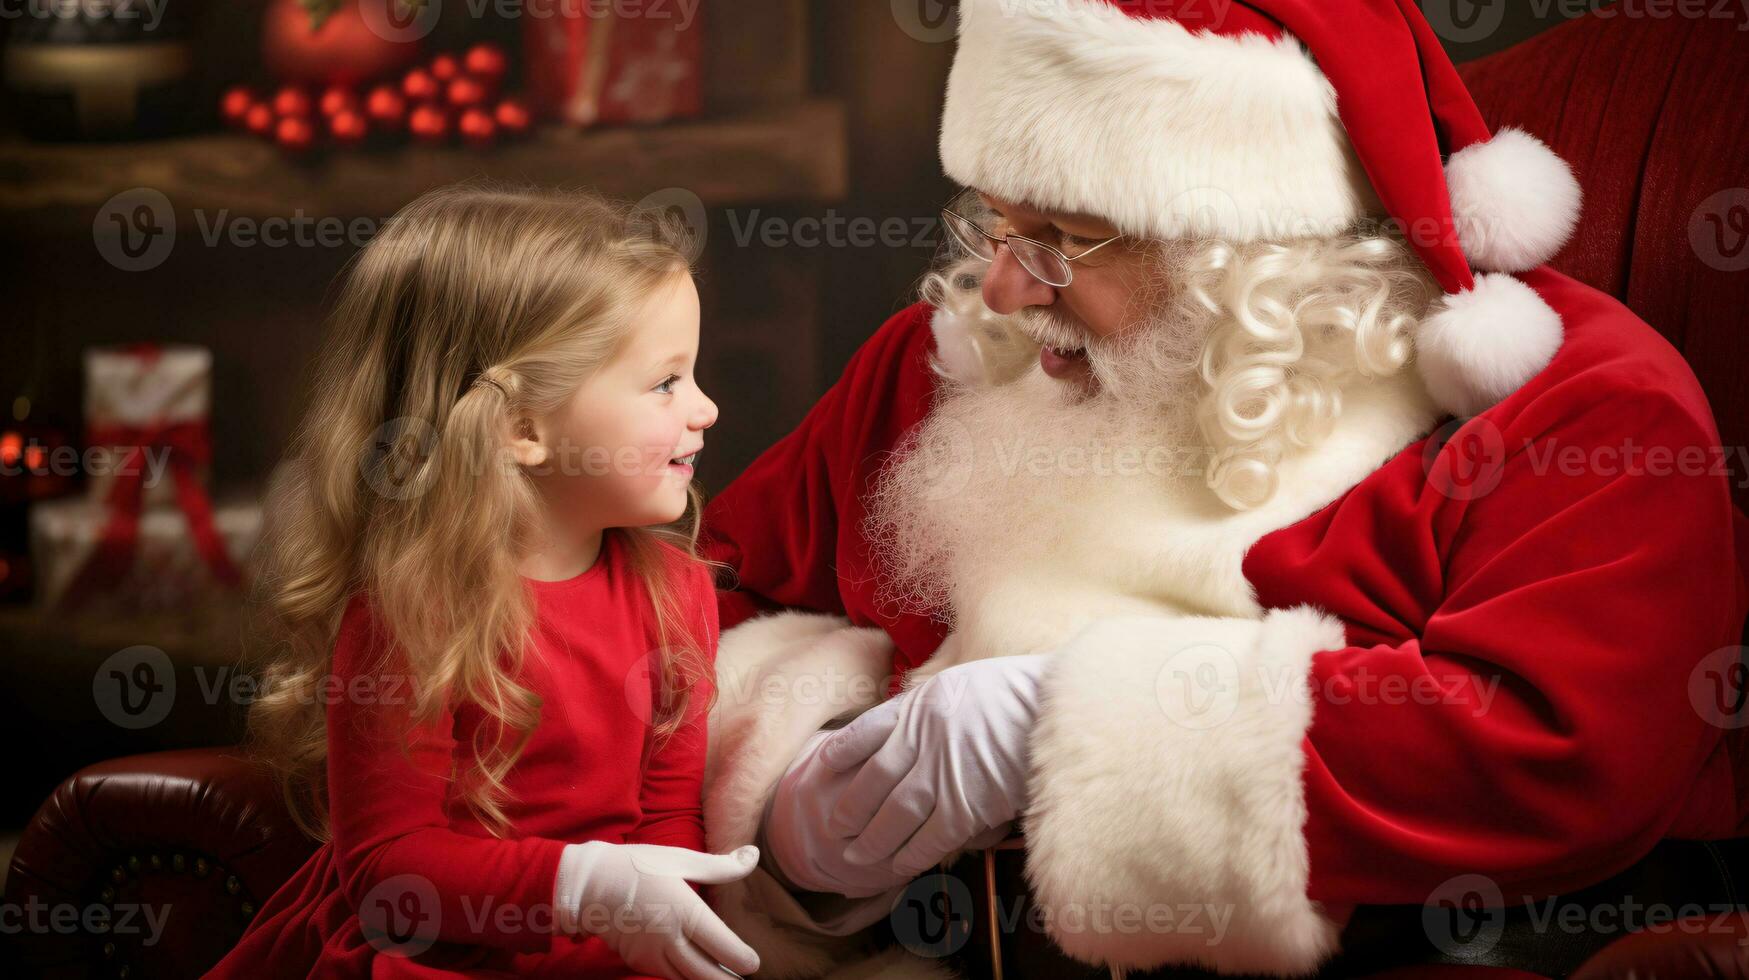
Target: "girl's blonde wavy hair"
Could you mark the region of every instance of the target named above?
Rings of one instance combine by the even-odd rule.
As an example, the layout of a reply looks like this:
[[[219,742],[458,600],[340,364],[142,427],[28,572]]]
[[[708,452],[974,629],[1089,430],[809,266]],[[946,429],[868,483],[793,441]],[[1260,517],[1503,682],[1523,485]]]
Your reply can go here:
[[[495,834],[507,830],[505,779],[539,718],[540,699],[518,681],[533,620],[532,597],[517,568],[534,543],[538,498],[532,483],[503,454],[503,436],[514,419],[551,413],[620,348],[643,301],[675,276],[691,274],[690,239],[677,222],[590,195],[481,186],[434,190],[402,209],[354,261],[345,276],[313,385],[312,402],[272,493],[256,578],[261,695],[249,709],[249,740],[254,753],[276,771],[300,825],[315,837],[326,837],[324,685],[331,685],[332,651],[342,614],[354,595],[368,600],[409,677],[409,724],[418,725],[463,703],[477,705],[488,719],[475,738],[472,769],[453,773],[461,798]],[[682,608],[675,574],[695,551],[700,494],[693,486],[686,515],[672,527],[616,529],[649,593],[656,628],[658,692],[652,738],[663,741],[679,727],[706,660],[682,622],[698,615]]]
[[[1437,284],[1402,238],[1392,228],[1358,224],[1340,235],[1240,244],[1214,239],[1143,242],[1150,268],[1147,282],[1137,292],[1131,307],[1191,346],[1186,355],[1202,390],[1195,417],[1213,463],[1204,470],[1205,483],[1227,506],[1244,511],[1268,502],[1278,485],[1276,467],[1286,454],[1322,440],[1342,412],[1342,390],[1357,379],[1395,376],[1413,359],[1412,332],[1440,293]],[[1019,318],[995,314],[982,303],[981,288],[988,262],[968,258],[950,245],[920,283],[920,299],[972,326],[972,346],[986,381],[999,384],[1013,380],[1037,362],[1039,345],[1019,328]],[[988,213],[974,193],[956,201],[956,209],[977,220]]]

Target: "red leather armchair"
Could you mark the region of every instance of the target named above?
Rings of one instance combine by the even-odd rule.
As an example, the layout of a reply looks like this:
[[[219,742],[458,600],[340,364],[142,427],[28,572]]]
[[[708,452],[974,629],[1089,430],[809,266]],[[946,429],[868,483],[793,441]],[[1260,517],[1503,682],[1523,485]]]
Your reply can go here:
[[[1726,447],[1749,445],[1749,139],[1734,105],[1749,92],[1749,26],[1734,6],[1732,18],[1696,17],[1648,15],[1653,6],[1631,5],[1642,17],[1609,11],[1579,19],[1495,56],[1463,66],[1463,73],[1494,125],[1515,124],[1546,139],[1577,169],[1587,195],[1578,234],[1554,265],[1623,299],[1687,356],[1712,399]],[[181,977],[198,975],[234,943],[253,911],[316,846],[295,829],[270,781],[233,754],[196,749],[118,759],[85,769],[60,786],[29,825],[12,862],[4,902],[20,911],[99,907],[117,910],[109,931],[26,929],[15,937],[15,975]],[[1749,921],[1739,916],[1729,928],[1630,936],[1605,949],[1575,975],[1580,978],[1749,977]],[[171,910],[158,942],[120,928],[123,909],[141,905]],[[1738,503],[1749,503],[1749,471],[1737,460]],[[1441,975],[1525,976],[1512,971],[1444,970]]]

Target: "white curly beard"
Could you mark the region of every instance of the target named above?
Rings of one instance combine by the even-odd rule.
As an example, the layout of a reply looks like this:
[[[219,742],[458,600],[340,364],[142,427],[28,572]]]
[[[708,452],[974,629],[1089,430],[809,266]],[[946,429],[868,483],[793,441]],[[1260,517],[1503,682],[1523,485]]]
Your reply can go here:
[[[1077,386],[1047,377],[1036,365],[1005,385],[945,386],[932,413],[899,450],[869,502],[869,530],[875,546],[882,601],[912,612],[928,612],[954,625],[955,663],[986,656],[1027,653],[1057,644],[1095,616],[1188,609],[1178,598],[1149,588],[1145,576],[1147,523],[1198,499],[1220,508],[1202,484],[1207,452],[1194,423],[1194,408],[1204,388],[1194,371],[1197,325],[1144,321],[1115,338],[1089,343],[1088,355],[1097,390],[1087,395]],[[1039,341],[1087,340],[1062,322],[1031,322],[1016,327]],[[937,656],[931,667],[946,666],[948,658]]]

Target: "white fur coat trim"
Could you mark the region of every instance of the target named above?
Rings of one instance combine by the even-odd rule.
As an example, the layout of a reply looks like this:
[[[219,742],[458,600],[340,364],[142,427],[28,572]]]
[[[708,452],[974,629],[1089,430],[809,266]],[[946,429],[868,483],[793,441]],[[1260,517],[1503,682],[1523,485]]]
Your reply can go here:
[[[704,796],[704,816],[709,849],[720,853],[755,841],[764,809],[780,778],[811,736],[835,720],[857,714],[883,699],[892,669],[893,645],[882,630],[851,628],[842,616],[788,612],[755,618],[722,633],[717,654],[717,696],[710,715]],[[821,976],[860,959],[857,942],[810,929],[811,917],[774,877],[760,867],[744,880],[715,887],[715,897],[722,920],[761,955],[760,976],[780,980]]]
[[[1308,672],[1313,654],[1345,645],[1341,623],[1308,607],[1271,611],[1261,620],[1203,617],[1133,617],[1097,622],[1068,644],[1053,663],[1042,690],[1046,707],[1033,736],[1031,802],[1026,818],[1027,875],[1040,906],[1049,910],[1050,935],[1069,955],[1096,964],[1138,969],[1190,963],[1228,973],[1306,974],[1336,950],[1340,925],[1306,897],[1308,875],[1302,741],[1312,719]]]
[[[1297,39],[1193,32],[1169,19],[1132,18],[1104,0],[964,0],[960,6],[959,46],[949,78],[939,144],[944,170],[961,184],[1038,207],[1101,215],[1127,234],[1171,238],[1210,235],[1240,241],[1336,233],[1377,205],[1337,116],[1335,90]]]

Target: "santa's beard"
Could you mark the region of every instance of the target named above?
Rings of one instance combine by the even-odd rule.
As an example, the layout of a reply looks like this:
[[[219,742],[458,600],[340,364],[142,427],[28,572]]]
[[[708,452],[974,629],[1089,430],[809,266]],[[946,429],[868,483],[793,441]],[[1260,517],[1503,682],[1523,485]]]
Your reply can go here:
[[[1029,568],[1097,563],[1134,530],[1112,512],[1118,506],[1127,514],[1200,487],[1205,454],[1195,424],[1195,407],[1206,389],[1195,368],[1206,324],[1161,315],[1136,323],[1114,337],[1100,338],[1046,310],[1021,313],[1013,326],[1035,342],[1068,348],[1085,346],[1092,386],[1047,377],[1036,364],[1006,384],[962,386],[946,383],[933,411],[898,451],[869,502],[869,528],[879,571],[881,600],[895,611],[924,612],[953,623],[956,603],[998,577],[1024,576]]]

